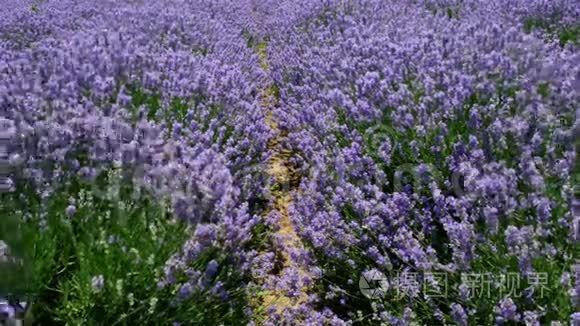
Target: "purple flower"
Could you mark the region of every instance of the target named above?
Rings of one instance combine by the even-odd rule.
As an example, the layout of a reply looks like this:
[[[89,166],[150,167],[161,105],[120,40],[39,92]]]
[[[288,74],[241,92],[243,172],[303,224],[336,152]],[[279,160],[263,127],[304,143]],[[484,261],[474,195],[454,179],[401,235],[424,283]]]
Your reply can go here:
[[[185,283],[179,288],[178,295],[180,299],[185,300],[189,298],[192,295],[193,291],[191,284],[187,283]]]
[[[534,311],[525,311],[523,315],[523,322],[524,322],[526,326],[539,326],[540,324],[539,319],[540,317],[538,313]]]
[[[68,205],[65,211],[65,212],[68,217],[70,217],[74,216],[77,210],[76,206],[72,205]]]
[[[219,265],[215,260],[211,260],[208,264],[206,268],[205,274],[207,278],[212,278],[217,273],[219,266]]]
[[[571,315],[570,317],[571,325],[575,325],[580,324],[580,312],[576,312],[572,314]]]
[[[455,303],[451,305],[451,314],[450,312],[452,319],[458,324],[456,325],[464,326],[468,325],[468,316],[464,309],[461,305]]]
[[[511,298],[503,298],[500,302],[495,308],[494,310],[497,316],[496,319],[499,321],[516,321],[516,322],[520,320],[520,315],[517,311],[517,307]]]
[[[0,316],[1,316],[3,320],[15,318],[15,314],[16,312],[14,308],[5,300],[0,300]]]

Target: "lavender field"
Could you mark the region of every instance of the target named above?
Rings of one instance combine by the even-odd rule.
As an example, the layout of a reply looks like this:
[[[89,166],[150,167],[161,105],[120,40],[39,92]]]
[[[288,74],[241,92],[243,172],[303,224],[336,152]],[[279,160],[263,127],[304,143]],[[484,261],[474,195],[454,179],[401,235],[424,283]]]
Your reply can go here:
[[[0,325],[18,325],[580,325],[580,213],[579,166],[576,161],[580,104],[580,0],[34,0],[0,0]]]

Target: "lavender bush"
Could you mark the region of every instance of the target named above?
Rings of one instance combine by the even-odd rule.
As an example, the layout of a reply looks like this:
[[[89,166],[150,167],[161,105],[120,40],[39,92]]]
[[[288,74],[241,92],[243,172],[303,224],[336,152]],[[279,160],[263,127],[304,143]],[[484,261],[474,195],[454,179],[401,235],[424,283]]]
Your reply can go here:
[[[576,1],[401,1],[397,0],[249,1],[34,1],[0,1],[0,239],[4,245],[0,294],[6,319],[17,318],[12,298],[25,296],[36,323],[91,324],[303,324],[312,325],[371,324],[403,325],[574,324],[578,322],[580,267],[577,254],[580,220],[573,213],[576,121],[580,100],[579,10]]]
[[[460,3],[452,15],[403,3],[365,2],[355,6],[338,6],[289,33],[288,39],[273,46],[270,54],[277,59],[276,71],[282,104],[277,112],[289,131],[288,146],[295,152],[294,163],[303,176],[292,210],[293,220],[324,275],[316,306],[327,305],[344,319],[392,324],[457,322],[467,324],[522,322],[525,315],[537,321],[567,321],[574,310],[574,292],[558,280],[573,269],[576,260],[572,250],[577,240],[577,218],[569,211],[573,196],[570,177],[575,155],[571,137],[578,100],[577,48],[552,43],[525,33],[523,12],[521,22],[503,13],[521,14],[516,6],[471,3],[471,11],[463,13]],[[357,293],[359,273],[378,269],[393,283],[384,297],[374,303]],[[465,276],[487,274],[494,277],[485,296],[474,294]],[[518,275],[517,286],[497,276]],[[555,292],[539,293],[540,281]],[[436,295],[448,291],[442,299]]]

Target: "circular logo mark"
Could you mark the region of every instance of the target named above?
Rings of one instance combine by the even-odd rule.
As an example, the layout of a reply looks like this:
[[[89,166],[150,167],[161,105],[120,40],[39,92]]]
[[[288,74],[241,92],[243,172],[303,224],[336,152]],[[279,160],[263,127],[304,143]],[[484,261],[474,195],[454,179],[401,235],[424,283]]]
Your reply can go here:
[[[377,270],[374,269],[369,271],[362,274],[359,280],[359,287],[362,294],[366,297],[370,299],[377,299],[383,297],[386,293],[388,289],[389,285],[387,278],[384,274]]]

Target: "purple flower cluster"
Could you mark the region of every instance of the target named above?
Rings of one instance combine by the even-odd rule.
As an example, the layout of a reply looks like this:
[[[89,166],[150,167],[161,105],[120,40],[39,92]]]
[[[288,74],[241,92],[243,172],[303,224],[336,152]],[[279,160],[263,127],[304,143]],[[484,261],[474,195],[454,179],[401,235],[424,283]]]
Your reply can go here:
[[[29,186],[43,194],[58,191],[60,186],[76,178],[90,183],[112,170],[120,171],[121,178],[134,184],[136,196],[143,192],[152,195],[161,203],[168,202],[173,216],[198,226],[193,237],[168,264],[167,270],[189,272],[187,265],[205,250],[219,248],[234,257],[236,263],[243,264],[246,255],[244,245],[251,237],[251,230],[259,222],[260,202],[267,201],[269,178],[266,174],[267,144],[273,133],[265,122],[266,113],[260,106],[260,94],[267,77],[261,69],[256,55],[240,34],[240,21],[231,21],[228,1],[169,1],[119,4],[110,0],[96,4],[84,1],[43,1],[31,7],[20,2],[11,10],[0,11],[0,102],[2,191],[22,191]],[[210,262],[200,284],[212,281],[217,268]],[[77,209],[69,205],[65,213],[72,217]],[[170,284],[173,276],[169,271],[163,283]]]
[[[172,288],[178,302],[202,292],[225,301],[230,295],[217,276],[234,270],[291,299],[301,298],[308,287],[307,299],[290,308],[272,311],[266,323],[344,324],[371,321],[400,325],[451,322],[466,326],[476,319],[478,302],[467,297],[464,284],[455,298],[439,301],[415,290],[409,299],[370,302],[360,296],[356,280],[364,273],[447,273],[449,281],[459,286],[460,273],[517,272],[530,281],[535,272],[574,272],[576,283],[561,282],[571,301],[578,304],[578,269],[573,270],[573,244],[578,240],[579,217],[572,214],[572,171],[576,157],[573,126],[580,102],[580,53],[574,45],[562,46],[538,33],[526,33],[526,22],[535,18],[560,27],[580,24],[580,8],[576,0],[404,1],[359,0],[276,1],[264,0],[140,1],[136,2],[49,0],[34,4],[5,0],[0,7],[0,192],[33,190],[43,197],[75,179],[94,184],[111,171],[160,203],[168,203],[172,216],[192,224],[191,236],[166,264],[159,288]],[[267,171],[274,139],[289,157],[287,163],[299,181],[288,210],[292,225],[306,248],[284,248],[284,239],[262,233],[272,248],[256,248],[253,236],[257,226],[276,231],[283,215],[263,208],[273,204],[269,188],[276,183]],[[557,313],[533,291],[523,299],[499,294],[483,313],[495,323],[522,322],[533,325]],[[289,253],[290,266],[306,266],[308,273],[293,267],[279,270],[277,251]],[[275,88],[276,105],[264,104],[264,92]],[[63,212],[72,219],[78,214],[73,202]],[[93,289],[105,286],[102,276],[94,276]],[[277,128],[267,123],[270,112]],[[435,283],[425,277],[420,285]]]
[[[421,272],[477,272],[487,251],[499,250],[516,259],[521,275],[538,272],[533,263],[543,259],[562,261],[565,266],[572,266],[569,244],[573,239],[575,218],[570,212],[572,192],[570,175],[576,154],[572,145],[572,126],[579,101],[580,53],[574,46],[563,47],[525,32],[521,20],[514,19],[515,12],[528,8],[520,17],[558,9],[564,12],[572,4],[565,2],[548,7],[527,6],[528,2],[478,2],[436,3],[437,6],[459,6],[453,17],[435,14],[424,5],[399,2],[364,1],[352,6],[339,4],[313,18],[309,16],[281,39],[272,40],[270,51],[275,81],[280,88],[281,103],[275,112],[283,128],[288,131],[287,146],[295,152],[293,163],[303,177],[290,212],[299,233],[318,259],[313,264],[320,266],[323,274],[333,275],[360,272],[373,266],[386,274],[406,270]],[[513,301],[506,299],[498,304],[498,318],[513,320],[520,315]],[[336,286],[347,292],[357,291],[343,278],[330,280],[325,292]],[[468,314],[456,304],[451,314],[458,323],[468,324]],[[347,297],[348,305],[357,307],[365,303]],[[354,317],[337,308],[336,312],[348,320]],[[396,307],[387,307],[383,312],[397,314]],[[412,182],[404,181],[404,173],[411,174]],[[554,240],[556,234],[564,234],[569,238]],[[326,303],[339,307],[337,298]]]

